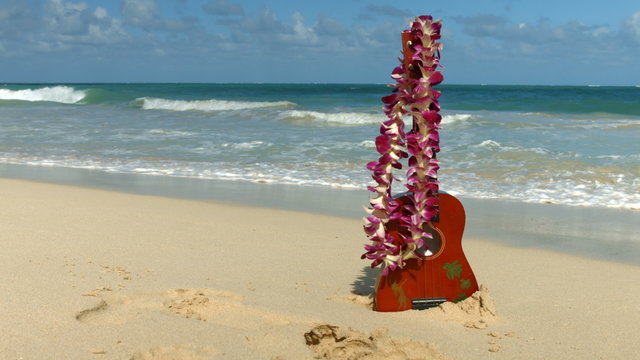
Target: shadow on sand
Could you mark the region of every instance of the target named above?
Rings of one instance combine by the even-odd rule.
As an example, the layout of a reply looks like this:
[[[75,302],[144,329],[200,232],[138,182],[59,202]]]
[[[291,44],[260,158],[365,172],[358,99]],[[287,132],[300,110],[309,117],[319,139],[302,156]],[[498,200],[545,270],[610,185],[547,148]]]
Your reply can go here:
[[[375,286],[377,278],[379,274],[380,270],[379,268],[372,268],[366,265],[361,271],[356,280],[352,284],[352,291],[354,294],[366,296],[375,294]]]

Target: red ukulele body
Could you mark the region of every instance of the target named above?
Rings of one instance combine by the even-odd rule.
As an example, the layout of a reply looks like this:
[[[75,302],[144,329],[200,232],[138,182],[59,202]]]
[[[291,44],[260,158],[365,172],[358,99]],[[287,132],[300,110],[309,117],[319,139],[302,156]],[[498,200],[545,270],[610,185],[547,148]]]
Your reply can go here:
[[[460,201],[451,195],[444,193],[438,193],[439,201],[439,213],[429,230],[432,235],[433,239],[425,239],[426,248],[419,249],[420,258],[408,259],[405,266],[390,272],[386,275],[381,274],[377,281],[375,298],[376,310],[385,312],[415,309],[424,309],[438,305],[446,301],[456,302],[465,299],[478,290],[478,285],[474,274],[464,254],[462,247],[462,239],[465,223],[465,211]],[[389,223],[387,230],[392,234],[407,231],[393,223]],[[408,201],[407,197],[400,197],[398,201]]]

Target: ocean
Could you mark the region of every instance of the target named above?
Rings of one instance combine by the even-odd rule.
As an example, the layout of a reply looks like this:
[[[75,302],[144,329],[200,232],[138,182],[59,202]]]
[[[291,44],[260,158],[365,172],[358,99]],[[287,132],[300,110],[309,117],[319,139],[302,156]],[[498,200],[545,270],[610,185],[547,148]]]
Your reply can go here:
[[[385,119],[380,98],[390,93],[389,87],[377,84],[0,84],[0,166],[0,176],[8,176],[13,166],[41,169],[77,169],[103,173],[143,175],[150,177],[180,178],[276,184],[289,186],[364,191],[372,182],[365,163],[377,159],[374,142],[381,121]],[[442,190],[469,198],[640,210],[640,87],[440,85],[443,120],[439,177]],[[405,191],[399,183],[395,183],[394,192]],[[397,171],[395,175],[403,179],[403,171]]]

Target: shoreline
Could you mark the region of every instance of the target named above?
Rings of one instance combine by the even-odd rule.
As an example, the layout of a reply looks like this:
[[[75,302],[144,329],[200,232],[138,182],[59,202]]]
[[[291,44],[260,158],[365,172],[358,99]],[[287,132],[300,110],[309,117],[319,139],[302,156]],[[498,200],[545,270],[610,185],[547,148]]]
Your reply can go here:
[[[361,258],[363,236],[360,222],[355,219],[210,201],[198,201],[118,192],[13,179],[0,179],[0,217],[2,221],[0,290],[7,295],[0,310],[0,351],[9,358],[160,359],[164,356],[179,359],[312,359],[316,354],[305,342],[304,334],[319,326],[338,327],[353,344],[374,332],[372,349],[429,349],[432,359],[537,359],[632,358],[637,353],[635,337],[640,314],[636,299],[640,294],[636,281],[640,276],[640,267],[530,248],[520,248],[465,236],[465,253],[480,283],[486,286],[495,305],[495,315],[455,306],[397,313],[372,312],[369,302],[376,274]]]
[[[458,196],[465,208],[467,218],[464,236],[485,239],[514,247],[542,249],[609,261],[640,265],[640,240],[636,237],[640,232],[640,212],[634,210],[532,203],[505,200],[479,199]],[[366,215],[362,208],[368,204],[369,192],[342,189],[246,182],[114,173],[79,169],[0,164],[0,179],[17,179],[134,194],[192,200],[220,202],[245,206],[295,211],[355,219],[360,219]]]

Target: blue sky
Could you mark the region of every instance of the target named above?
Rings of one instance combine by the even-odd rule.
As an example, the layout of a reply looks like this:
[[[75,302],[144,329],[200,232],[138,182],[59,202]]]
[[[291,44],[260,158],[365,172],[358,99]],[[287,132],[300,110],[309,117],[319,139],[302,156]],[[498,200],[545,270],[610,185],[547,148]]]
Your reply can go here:
[[[399,34],[416,15],[430,14],[443,20],[442,59],[446,84],[640,85],[640,3],[636,0],[606,2],[549,0],[474,0],[418,1],[316,0],[312,1],[206,0],[0,0],[0,82],[314,82],[387,83],[401,49]]]

